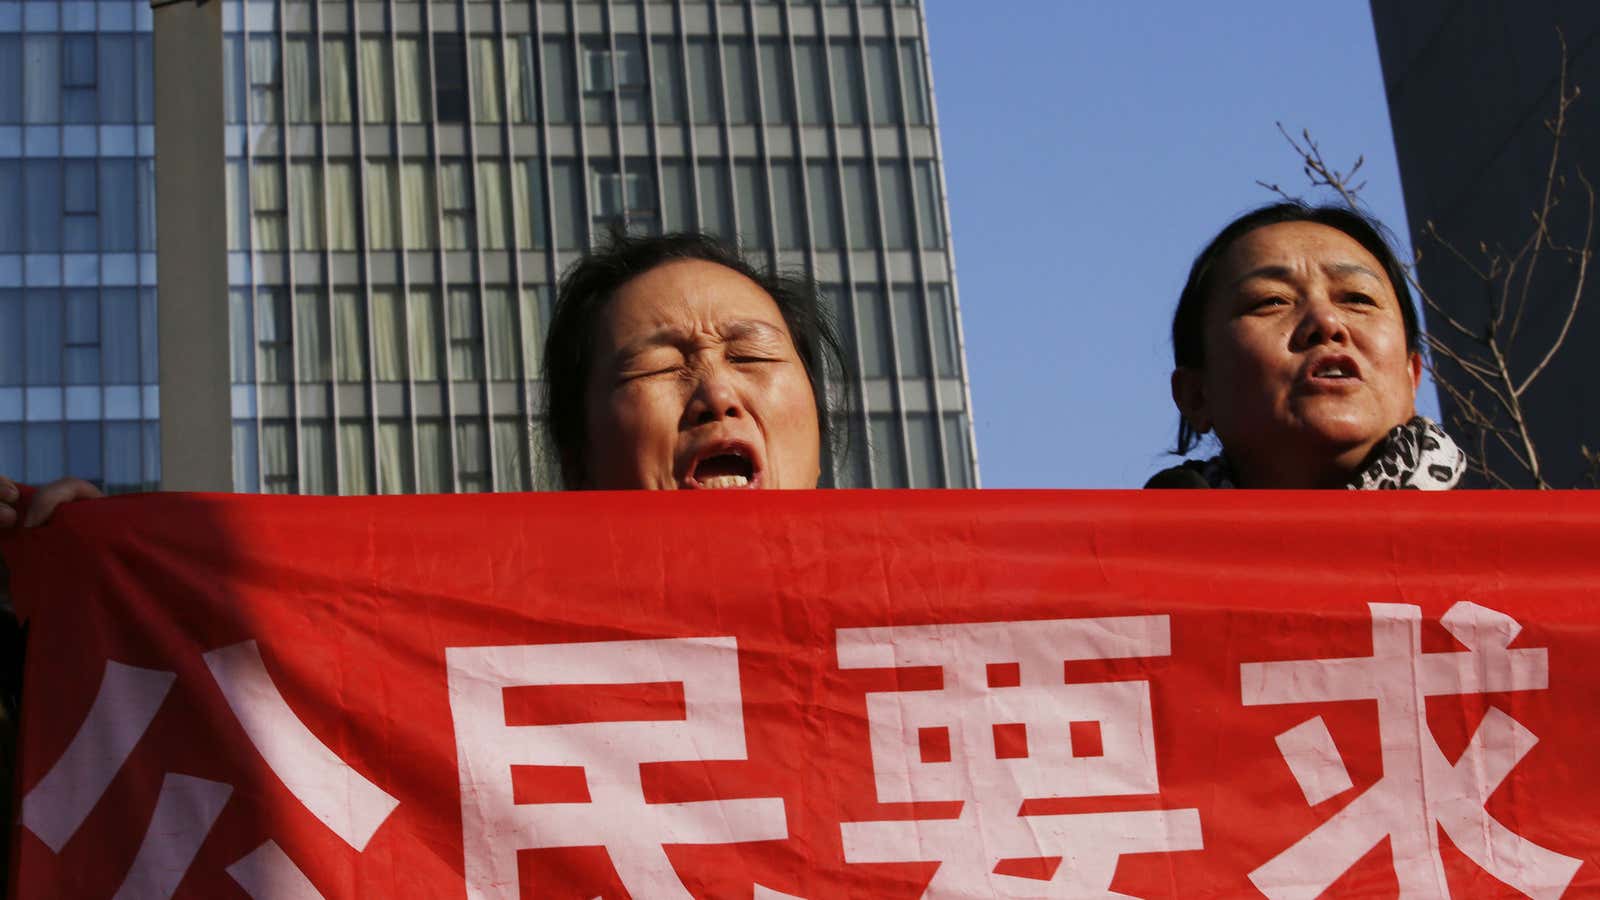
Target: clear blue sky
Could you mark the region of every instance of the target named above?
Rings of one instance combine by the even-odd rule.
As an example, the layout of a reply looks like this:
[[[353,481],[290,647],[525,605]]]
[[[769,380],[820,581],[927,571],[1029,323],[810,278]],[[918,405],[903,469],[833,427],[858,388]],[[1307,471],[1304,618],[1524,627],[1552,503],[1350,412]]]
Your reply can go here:
[[[1086,0],[925,0],[982,481],[985,487],[1138,487],[1149,474],[1167,464],[1177,419],[1168,391],[1170,315],[1193,255],[1231,216],[1274,198],[1254,182],[1262,179],[1317,200],[1274,122],[1310,132],[1341,169],[1363,154],[1367,207],[1403,238],[1408,233],[1370,14],[1366,1],[1311,5],[1255,0],[1220,3],[1156,0],[1100,3]],[[1424,385],[1423,412],[1437,414],[1431,387]]]

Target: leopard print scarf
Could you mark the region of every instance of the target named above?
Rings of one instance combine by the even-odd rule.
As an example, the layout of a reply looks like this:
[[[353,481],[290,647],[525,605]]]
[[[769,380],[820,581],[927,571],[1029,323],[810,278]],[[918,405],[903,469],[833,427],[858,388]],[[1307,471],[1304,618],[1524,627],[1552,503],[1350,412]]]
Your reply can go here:
[[[1366,464],[1344,486],[1352,490],[1386,490],[1390,489],[1447,490],[1454,488],[1463,476],[1466,462],[1465,455],[1437,423],[1418,415],[1406,423],[1394,428],[1376,448]],[[1184,465],[1196,471],[1214,488],[1236,488],[1232,469],[1225,456],[1219,455],[1207,460],[1191,460]]]

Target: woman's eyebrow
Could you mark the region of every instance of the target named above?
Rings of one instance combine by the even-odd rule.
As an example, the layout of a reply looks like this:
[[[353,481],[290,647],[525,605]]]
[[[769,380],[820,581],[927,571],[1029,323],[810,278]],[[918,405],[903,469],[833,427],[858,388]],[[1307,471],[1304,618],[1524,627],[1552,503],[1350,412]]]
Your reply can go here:
[[[1324,271],[1331,275],[1363,275],[1381,281],[1380,276],[1367,266],[1353,262],[1340,262],[1323,265]]]

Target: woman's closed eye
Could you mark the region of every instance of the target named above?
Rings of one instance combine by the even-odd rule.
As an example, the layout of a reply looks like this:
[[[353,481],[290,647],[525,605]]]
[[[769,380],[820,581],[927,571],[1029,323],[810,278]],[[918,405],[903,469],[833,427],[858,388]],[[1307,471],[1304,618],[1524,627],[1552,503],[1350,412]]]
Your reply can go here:
[[[1350,292],[1344,296],[1345,303],[1375,307],[1380,305],[1377,299],[1367,294],[1359,292]]]
[[[1291,307],[1294,303],[1289,298],[1279,295],[1273,295],[1247,300],[1245,312],[1250,313],[1262,314],[1274,312],[1279,309]]]

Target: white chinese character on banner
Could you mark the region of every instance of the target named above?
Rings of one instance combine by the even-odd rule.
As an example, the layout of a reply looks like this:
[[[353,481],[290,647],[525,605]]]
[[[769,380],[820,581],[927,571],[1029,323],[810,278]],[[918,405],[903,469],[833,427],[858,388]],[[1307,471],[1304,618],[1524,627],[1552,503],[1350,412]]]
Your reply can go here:
[[[1457,602],[1439,619],[1467,651],[1421,653],[1421,614],[1416,605],[1372,604],[1372,656],[1241,664],[1241,690],[1245,705],[1376,700],[1383,769],[1382,778],[1320,826],[1250,874],[1251,881],[1271,900],[1312,900],[1387,836],[1402,897],[1408,900],[1449,897],[1437,837],[1440,826],[1464,855],[1502,882],[1538,900],[1561,897],[1582,862],[1542,847],[1507,829],[1484,809],[1486,801],[1538,739],[1506,713],[1491,706],[1455,764],[1445,759],[1426,721],[1426,697],[1547,689],[1547,654],[1544,648],[1507,649],[1521,628],[1511,617],[1469,602]],[[1331,736],[1319,715],[1278,736],[1277,743],[1308,802],[1314,805],[1354,787]]]
[[[518,850],[604,845],[627,892],[637,898],[691,898],[662,847],[668,844],[717,844],[786,839],[788,833],[782,798],[732,799],[677,803],[648,803],[641,782],[640,763],[703,760],[744,760],[746,749],[736,643],[731,637],[516,646],[450,648],[446,650],[451,705],[459,763],[467,889],[469,898],[519,897]],[[508,725],[505,689],[536,686],[647,685],[682,684],[682,718],[670,721],[614,721]],[[515,766],[582,767],[589,797],[587,802],[517,802],[512,771]]]
[[[1197,809],[1166,809],[1054,815],[1020,815],[1023,800],[1159,794],[1152,714],[1148,682],[1066,683],[1064,661],[1168,656],[1170,652],[1169,620],[1165,615],[1084,619],[847,629],[837,632],[838,657],[842,669],[939,666],[944,680],[940,690],[873,692],[866,697],[877,798],[880,802],[964,801],[959,819],[851,822],[840,825],[846,860],[853,863],[939,861],[924,898],[1122,898],[1109,890],[1121,854],[1201,849],[1202,839]],[[1004,860],[1062,859],[1048,880],[995,872]]]
[[[291,794],[350,846],[360,852],[399,803],[342,760],[304,725],[273,682],[254,641],[245,641],[203,654],[203,659],[247,737]],[[174,673],[133,667],[110,661],[87,716],[60,758],[24,798],[20,821],[57,853],[88,817],[143,737],[175,681]],[[175,891],[233,791],[227,784],[170,773],[166,774],[143,840],[116,898],[168,897]],[[290,896],[272,886],[304,882],[305,889],[295,896],[314,896],[316,892],[288,856],[271,840],[227,870],[251,897]]]

